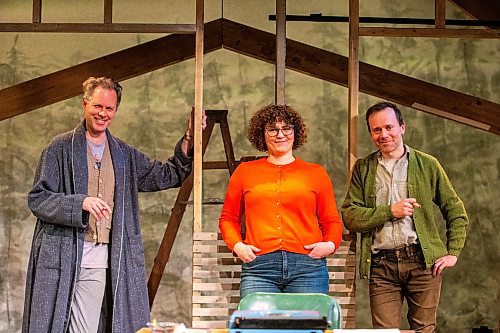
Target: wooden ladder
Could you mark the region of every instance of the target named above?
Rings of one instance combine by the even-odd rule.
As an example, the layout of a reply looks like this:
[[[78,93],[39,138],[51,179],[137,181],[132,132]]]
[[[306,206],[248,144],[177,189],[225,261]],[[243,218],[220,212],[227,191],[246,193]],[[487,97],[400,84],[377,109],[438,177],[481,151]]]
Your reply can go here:
[[[191,193],[193,188],[193,172],[192,174],[185,180],[180,189],[173,207],[171,213],[163,238],[154,261],[147,285],[150,307],[152,307],[164,270],[169,259],[172,248]],[[228,110],[206,110],[207,121],[207,126],[203,132],[202,145],[202,154],[204,155],[215,125],[217,122],[220,126],[226,157],[226,161],[203,162],[203,169],[228,169],[231,175],[237,165],[234,155],[227,118]]]

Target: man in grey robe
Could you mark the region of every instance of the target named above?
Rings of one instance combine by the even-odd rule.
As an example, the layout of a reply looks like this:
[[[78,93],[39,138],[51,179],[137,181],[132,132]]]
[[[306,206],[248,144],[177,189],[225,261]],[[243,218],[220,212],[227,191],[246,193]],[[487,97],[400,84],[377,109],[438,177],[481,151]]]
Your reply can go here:
[[[180,186],[191,172],[192,160],[189,154],[192,147],[193,117],[192,111],[186,132],[176,145],[174,156],[164,163],[150,159],[139,151],[112,135],[108,129],[116,113],[121,100],[121,85],[108,78],[90,78],[83,83],[84,93],[82,103],[86,118],[72,131],[56,136],[43,151],[35,175],[33,187],[28,196],[29,207],[37,219],[31,250],[27,275],[23,324],[22,332],[134,332],[145,326],[150,319],[142,240],[139,221],[138,192],[152,192]],[[204,115],[202,127],[206,126]]]

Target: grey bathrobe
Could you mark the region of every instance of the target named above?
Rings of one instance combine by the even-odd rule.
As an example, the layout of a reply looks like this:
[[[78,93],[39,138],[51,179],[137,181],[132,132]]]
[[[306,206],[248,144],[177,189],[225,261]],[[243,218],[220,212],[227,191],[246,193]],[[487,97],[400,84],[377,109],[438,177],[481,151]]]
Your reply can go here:
[[[73,130],[55,137],[43,152],[35,176],[33,187],[28,196],[29,207],[37,219],[31,250],[27,274],[23,326],[22,332],[52,332],[62,333],[67,331],[69,316],[75,281],[80,268],[85,230],[88,223],[89,213],[82,210],[83,200],[87,197],[88,178],[85,129],[85,121]],[[112,332],[123,333],[134,332],[144,326],[150,319],[143,250],[139,219],[138,192],[156,191],[179,186],[191,171],[191,160],[182,153],[179,140],[175,149],[175,155],[165,163],[151,160],[142,153],[106,132],[115,174],[114,210],[112,216],[112,230],[110,238],[108,276],[105,297],[102,308],[99,332]]]

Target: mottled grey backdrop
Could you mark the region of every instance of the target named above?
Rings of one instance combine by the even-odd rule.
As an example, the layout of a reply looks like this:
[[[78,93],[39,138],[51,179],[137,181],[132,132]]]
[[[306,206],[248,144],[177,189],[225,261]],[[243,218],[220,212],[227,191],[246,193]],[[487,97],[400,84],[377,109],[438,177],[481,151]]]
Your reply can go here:
[[[438,318],[438,332],[467,332],[480,325],[499,327],[499,249],[497,220],[500,213],[500,137],[411,109],[403,108],[407,123],[406,143],[436,156],[441,162],[466,205],[471,221],[466,245],[456,267],[446,272]],[[21,323],[26,266],[35,219],[27,208],[26,198],[41,150],[55,134],[72,129],[82,119],[81,96],[0,122],[0,331],[19,332]],[[360,60],[388,69],[499,103],[500,72],[499,61],[500,42],[496,40],[478,40],[411,38],[361,38]],[[123,82],[124,96],[120,110],[111,129],[113,133],[153,157],[164,159],[169,156],[176,141],[183,133],[188,112],[194,100],[194,61],[191,60]],[[154,34],[72,34],[0,33],[0,89],[159,37]],[[310,130],[309,142],[298,153],[302,158],[325,165],[334,183],[337,202],[342,202],[347,186],[347,89],[293,72],[287,72],[287,102],[303,113]],[[260,107],[274,100],[274,66],[221,49],[205,56],[204,108],[209,109],[227,109],[236,157],[259,154],[245,140],[246,125],[250,115]],[[158,320],[190,322],[192,208],[188,207],[151,314]],[[194,2],[154,0],[136,2],[125,0],[115,1],[114,22],[194,23]],[[140,195],[141,213],[148,275],[178,190]],[[272,32],[275,24],[266,18],[274,12],[274,1],[239,1],[221,1],[206,1],[206,21],[223,17]],[[288,37],[344,55],[348,54],[347,24],[295,23],[287,24]],[[102,0],[54,0],[44,2],[43,22],[101,22]],[[433,17],[434,0],[389,2],[378,0],[361,2],[361,16]],[[303,2],[288,1],[288,14],[322,13],[326,15],[347,15],[347,0]],[[0,0],[0,22],[29,22],[31,18],[31,1]],[[226,171],[204,171],[204,197],[223,198],[228,178]],[[358,282],[357,319],[358,327],[370,327],[366,282]],[[221,206],[204,206],[203,225],[206,230],[215,230]],[[224,158],[219,132],[214,132],[205,160],[219,160]],[[359,119],[359,153],[363,156],[373,149],[364,122]],[[362,94],[360,98],[360,114],[378,99]],[[448,3],[447,14],[449,18],[464,18],[459,10]]]

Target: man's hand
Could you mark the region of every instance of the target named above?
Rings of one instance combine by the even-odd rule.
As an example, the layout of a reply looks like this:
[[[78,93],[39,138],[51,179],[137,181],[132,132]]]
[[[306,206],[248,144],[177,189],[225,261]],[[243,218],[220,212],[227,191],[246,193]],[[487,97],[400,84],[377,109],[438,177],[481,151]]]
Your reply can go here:
[[[104,200],[94,197],[86,197],[83,202],[83,207],[82,205],[83,210],[88,211],[97,221],[101,221],[109,218],[111,212],[111,208],[109,206]]]
[[[183,153],[187,156],[193,145],[193,141],[192,143],[194,132],[194,115],[195,111],[194,107],[192,107],[188,121],[188,126],[186,131],[184,135],[184,139],[182,142],[182,146],[181,146]],[[207,126],[205,110],[203,108],[202,113],[202,129],[204,130]]]
[[[196,108],[192,107],[189,119],[188,120],[188,127],[185,133],[192,136],[194,132],[194,121],[195,109]],[[206,128],[207,124],[206,120],[207,120],[206,114],[204,108],[202,111],[202,128],[203,130]]]
[[[392,215],[396,218],[399,219],[403,218],[407,216],[412,216],[415,208],[420,208],[421,206],[417,202],[415,198],[407,198],[391,205],[390,207]]]
[[[433,266],[433,276],[435,276],[440,275],[444,268],[451,267],[452,267],[456,264],[458,259],[456,256],[452,255],[446,255],[436,260],[436,261]]]
[[[306,245],[304,247],[305,249],[312,250],[309,254],[309,257],[316,259],[319,259],[327,256],[331,254],[335,251],[336,246],[335,245],[332,241],[328,241],[326,242],[320,242],[312,244]]]
[[[236,243],[233,249],[234,253],[244,262],[247,263],[253,261],[256,257],[256,252],[262,251],[258,248],[252,245],[248,245],[243,243],[244,242],[239,242],[237,243]]]

